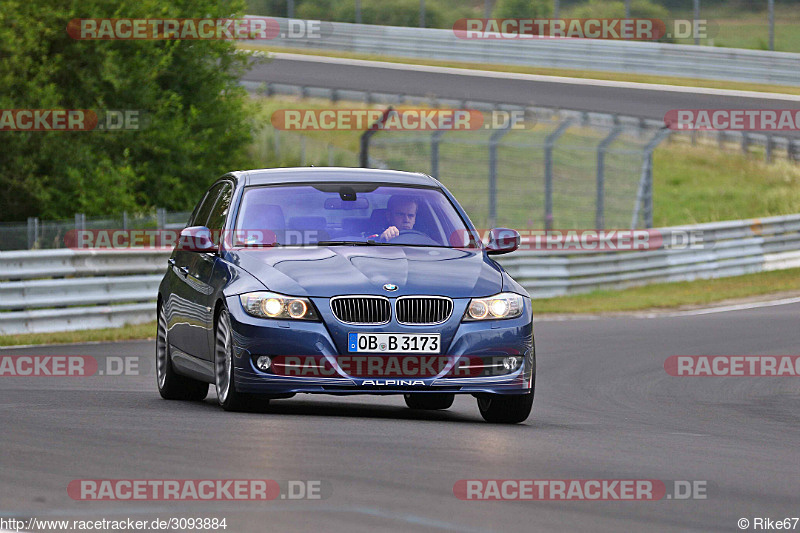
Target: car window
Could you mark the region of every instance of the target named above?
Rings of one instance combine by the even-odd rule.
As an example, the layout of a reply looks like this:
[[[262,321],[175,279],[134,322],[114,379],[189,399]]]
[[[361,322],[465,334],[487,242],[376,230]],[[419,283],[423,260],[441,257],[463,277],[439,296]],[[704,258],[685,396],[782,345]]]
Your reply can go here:
[[[212,239],[217,246],[219,243],[220,237],[231,203],[233,188],[230,184],[226,182],[222,186],[215,204],[211,212],[205,225],[212,230]]]
[[[401,233],[383,244],[395,244],[449,247],[464,240],[454,236],[467,234],[466,225],[450,201],[440,189],[432,187],[413,187],[393,185],[341,183],[321,183],[315,184],[264,186],[249,187],[244,193],[236,225],[236,245],[276,243],[283,245],[311,245],[321,241],[337,240],[361,242],[374,241],[393,224]],[[402,217],[413,218],[403,224]]]
[[[220,183],[209,190],[202,202],[196,210],[195,216],[191,220],[190,224],[194,226],[206,226],[210,215],[224,183]]]

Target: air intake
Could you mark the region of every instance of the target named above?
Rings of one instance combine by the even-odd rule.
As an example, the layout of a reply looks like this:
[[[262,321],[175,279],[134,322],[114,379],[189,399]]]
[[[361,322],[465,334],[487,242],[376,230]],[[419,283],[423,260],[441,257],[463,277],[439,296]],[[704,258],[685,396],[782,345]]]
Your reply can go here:
[[[377,296],[339,296],[331,298],[330,306],[336,318],[342,322],[350,324],[384,324],[389,322],[391,314],[391,307],[388,298]]]

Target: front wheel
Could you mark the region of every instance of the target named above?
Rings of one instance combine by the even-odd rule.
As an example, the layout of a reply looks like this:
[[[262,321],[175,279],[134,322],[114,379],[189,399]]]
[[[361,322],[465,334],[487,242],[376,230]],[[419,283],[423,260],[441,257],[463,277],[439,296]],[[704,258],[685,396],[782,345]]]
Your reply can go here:
[[[446,393],[427,393],[425,394],[404,394],[404,398],[407,405],[410,409],[427,410],[438,410],[447,409],[453,405],[455,395]]]
[[[530,414],[532,408],[534,396],[533,391],[526,394],[516,395],[484,394],[478,397],[477,401],[480,413],[486,422],[497,423],[514,424],[522,422],[526,420]]]
[[[250,396],[237,391],[235,385],[235,368],[232,361],[233,353],[230,317],[227,309],[222,309],[219,314],[216,323],[214,368],[215,372],[215,384],[218,402],[225,411],[240,411],[246,409],[252,402]]]
[[[170,355],[170,351],[166,313],[162,304],[158,309],[158,315],[156,345],[156,367],[157,387],[162,398],[172,400],[199,401],[205,399],[208,393],[208,384],[176,373],[173,367]]]

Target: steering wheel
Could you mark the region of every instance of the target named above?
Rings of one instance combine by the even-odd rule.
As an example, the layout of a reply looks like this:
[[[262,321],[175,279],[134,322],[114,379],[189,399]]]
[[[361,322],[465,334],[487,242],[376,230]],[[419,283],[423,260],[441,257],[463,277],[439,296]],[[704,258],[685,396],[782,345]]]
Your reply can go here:
[[[423,232],[411,229],[412,230],[400,230],[398,237],[407,236],[412,238],[403,240],[408,244],[419,244],[424,245],[428,244],[437,245],[438,243],[430,237],[430,236]]]

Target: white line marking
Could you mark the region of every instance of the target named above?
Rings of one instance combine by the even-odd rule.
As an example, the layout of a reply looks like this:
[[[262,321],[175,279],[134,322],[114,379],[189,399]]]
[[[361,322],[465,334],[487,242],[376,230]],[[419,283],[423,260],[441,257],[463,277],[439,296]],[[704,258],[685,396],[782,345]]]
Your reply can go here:
[[[689,316],[710,314],[759,308],[791,304],[800,303],[800,297],[792,298],[762,302],[755,302],[732,305],[710,308],[693,310],[667,314],[668,317]]]
[[[322,63],[423,72],[427,72],[502,79],[510,79],[589,86],[624,88],[631,89],[666,92],[698,94],[747,98],[800,102],[800,95],[777,93],[697,87],[604,80],[539,75],[509,72],[503,72],[413,64],[308,55],[277,52],[269,52],[268,56],[278,59]]]

